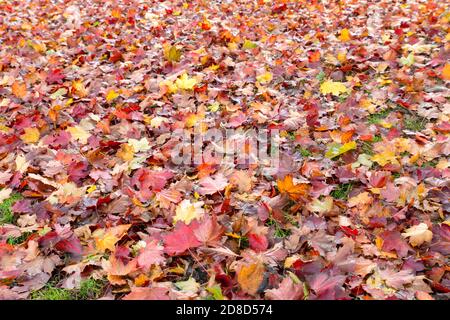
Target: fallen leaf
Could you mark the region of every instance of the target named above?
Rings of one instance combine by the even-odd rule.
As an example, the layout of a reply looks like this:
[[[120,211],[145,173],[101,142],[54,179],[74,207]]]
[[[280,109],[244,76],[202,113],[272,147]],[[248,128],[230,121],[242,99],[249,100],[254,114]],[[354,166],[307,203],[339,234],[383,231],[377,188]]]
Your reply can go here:
[[[76,125],[78,126],[69,127],[65,130],[70,133],[73,138],[77,140],[82,144],[87,144],[88,139],[91,135],[90,133],[85,130],[80,126]]]
[[[347,93],[349,91],[348,90],[344,84],[340,82],[335,82],[331,80],[327,80],[322,83],[320,87],[320,92],[325,95],[326,94],[332,94],[336,96],[338,96],[343,93]]]
[[[351,36],[349,30],[347,29],[343,29],[340,31],[339,40],[342,42],[346,42],[351,40]]]
[[[169,255],[173,255],[180,254],[191,248],[199,247],[201,244],[195,236],[193,230],[183,223],[179,222],[176,226],[174,231],[167,234],[163,237],[165,246],[165,252],[169,254]]]
[[[163,265],[166,261],[163,254],[163,250],[164,250],[163,246],[159,244],[157,240],[151,240],[144,242],[144,248],[140,249],[139,254],[137,258],[138,265],[146,270],[150,269],[151,266],[155,264],[159,265]]]
[[[132,225],[128,224],[126,225],[121,225],[114,227],[106,229],[98,229],[93,232],[92,235],[95,241],[96,248],[102,252],[105,252],[106,250],[113,251],[115,250],[115,246],[118,241],[124,236],[127,231]]]
[[[304,296],[304,291],[303,284],[294,282],[291,277],[285,277],[281,282],[278,288],[274,289],[266,290],[265,297],[271,300],[301,300]]]
[[[178,89],[189,90],[193,90],[196,84],[197,84],[197,80],[195,78],[191,78],[185,73],[183,74],[182,74],[180,78],[179,78],[175,81],[175,85],[176,85]]]
[[[410,227],[411,228],[406,229],[404,233],[402,233],[402,236],[409,239],[410,244],[414,246],[414,247],[422,245],[425,242],[431,242],[433,235],[432,231],[428,230],[428,226],[424,223],[420,223],[420,224]]]
[[[109,89],[106,94],[106,100],[109,104],[110,103],[116,99],[118,96],[119,98],[119,93],[118,93],[114,90],[113,89]]]
[[[191,221],[195,220],[196,219],[200,219],[203,215],[205,211],[202,207],[204,203],[202,202],[197,202],[191,203],[189,200],[185,199],[179,203],[176,209],[176,213],[173,219],[175,225],[179,220],[183,222],[187,225],[191,223]]]
[[[308,186],[307,184],[299,184],[295,185],[293,181],[293,177],[291,175],[287,175],[283,180],[277,180],[277,185],[280,192],[281,193],[285,193],[289,195],[293,200],[297,200],[301,197],[307,194]]]
[[[356,149],[357,145],[355,141],[350,141],[352,142],[348,142],[343,145],[336,143],[333,144],[329,146],[328,150],[325,155],[328,158],[332,159],[348,151]]]
[[[446,63],[443,69],[442,70],[442,79],[446,80],[450,80],[450,63]]]
[[[20,83],[17,81],[15,81],[12,85],[11,90],[12,88],[12,93],[17,97],[21,99],[24,99],[27,95],[27,88],[25,83]]]
[[[23,141],[28,144],[30,144],[38,142],[40,138],[40,133],[38,129],[36,128],[26,128],[24,129],[24,133],[25,134],[21,135],[22,142]]]
[[[265,269],[264,264],[260,262],[242,266],[237,274],[237,280],[239,284],[243,291],[251,295],[255,295],[258,291],[262,282],[263,282]]]

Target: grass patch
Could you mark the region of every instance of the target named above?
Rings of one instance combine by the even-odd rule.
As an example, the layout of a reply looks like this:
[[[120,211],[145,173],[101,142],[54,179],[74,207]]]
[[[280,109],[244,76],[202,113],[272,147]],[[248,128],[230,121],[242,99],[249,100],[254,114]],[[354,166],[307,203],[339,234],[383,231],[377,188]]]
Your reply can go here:
[[[368,123],[373,124],[377,124],[382,120],[386,118],[392,110],[390,109],[385,109],[387,110],[380,111],[380,112],[369,115],[368,119]]]
[[[336,189],[331,192],[331,196],[336,199],[343,199],[347,198],[353,187],[353,184],[351,183],[347,183],[339,185],[338,186]]]
[[[404,128],[411,131],[420,131],[424,129],[425,129],[425,125],[427,120],[428,119],[417,116],[406,116],[404,119]]]
[[[249,240],[247,236],[241,236],[238,241],[238,246],[240,250],[241,248],[241,250],[249,248]]]
[[[301,148],[302,147],[297,147],[296,150],[298,152],[304,157],[308,157],[312,156],[312,152],[307,149]]]
[[[21,236],[17,237],[8,237],[7,242],[8,244],[13,245],[17,245],[21,244],[27,240],[29,236],[33,234],[33,232],[24,232]]]
[[[39,290],[31,292],[31,299],[34,300],[73,300],[72,294],[71,290],[60,288],[55,287],[47,285],[47,286]]]
[[[382,137],[378,135],[377,135],[373,137],[372,141],[365,141],[361,142],[361,147],[362,153],[364,153],[370,155],[374,155],[373,147],[373,143],[376,143],[382,141]]]
[[[32,292],[30,298],[33,300],[91,300],[100,298],[104,290],[105,284],[104,280],[98,280],[91,278],[82,281],[79,289],[68,289],[60,288],[56,287],[56,283],[52,282],[48,283],[45,287],[39,290]]]
[[[14,223],[15,218],[11,208],[14,204],[16,202],[24,198],[18,193],[13,193],[9,198],[4,200],[0,205],[0,225],[5,224],[10,224]]]
[[[381,142],[383,140],[381,136],[379,135],[375,135],[372,140],[372,144],[373,143]]]
[[[84,300],[99,299],[102,294],[105,286],[105,282],[102,280],[97,280],[92,278],[88,278],[90,279],[82,280],[80,288],[77,293],[77,300]]]
[[[428,161],[423,163],[421,166],[423,168],[425,168],[430,167],[435,168],[436,166],[439,162],[438,160],[431,160],[433,161]]]
[[[282,228],[279,223],[275,220],[271,218],[269,218],[266,222],[266,226],[274,226],[275,230],[274,235],[276,238],[284,238],[290,235],[291,234],[291,230]]]
[[[397,172],[393,172],[392,175],[394,179],[400,178],[401,177],[401,173]]]
[[[362,153],[370,155],[374,155],[373,148],[373,147],[372,143],[367,141],[363,141],[361,144],[361,149]]]

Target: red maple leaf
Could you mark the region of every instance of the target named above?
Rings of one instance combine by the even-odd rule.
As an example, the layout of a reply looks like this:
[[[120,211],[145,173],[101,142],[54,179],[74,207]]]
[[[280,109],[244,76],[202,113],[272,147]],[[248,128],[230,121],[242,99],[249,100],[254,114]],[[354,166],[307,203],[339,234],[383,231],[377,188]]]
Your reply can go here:
[[[259,252],[267,250],[268,246],[268,242],[267,237],[263,235],[259,235],[255,234],[251,233],[253,234],[249,234],[248,238],[249,242],[250,248],[257,252]]]
[[[170,255],[180,254],[191,248],[199,247],[201,243],[196,237],[192,229],[188,226],[183,223],[179,222],[176,226],[175,230],[171,232],[164,237],[165,251],[167,253]]]
[[[76,183],[78,183],[89,174],[88,169],[88,163],[83,161],[75,162],[75,161],[70,163],[68,167],[69,179],[70,180]]]
[[[61,84],[63,79],[65,78],[65,75],[63,74],[61,69],[52,69],[47,75],[46,79],[47,83],[52,84]]]
[[[388,252],[394,250],[396,251],[399,257],[405,257],[410,249],[409,245],[406,242],[398,231],[385,231],[379,236],[383,239],[383,243],[382,250]]]

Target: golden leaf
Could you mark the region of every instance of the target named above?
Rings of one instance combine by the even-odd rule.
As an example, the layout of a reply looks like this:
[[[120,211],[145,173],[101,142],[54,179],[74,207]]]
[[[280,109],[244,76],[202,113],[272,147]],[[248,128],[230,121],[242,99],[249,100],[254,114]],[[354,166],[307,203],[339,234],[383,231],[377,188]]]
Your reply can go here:
[[[197,80],[194,78],[190,78],[185,72],[181,77],[176,80],[175,85],[176,83],[177,88],[185,90],[193,90],[193,89],[197,83]]]
[[[450,63],[446,63],[446,64],[442,70],[442,79],[446,80],[450,80]]]
[[[133,146],[132,146],[127,143],[125,143],[121,145],[120,149],[117,153],[117,156],[123,160],[126,161],[131,161],[134,157],[134,151]]]
[[[119,95],[119,94],[112,89],[111,89],[107,91],[106,97],[106,101],[109,103],[116,99]]]
[[[257,81],[261,83],[262,84],[266,84],[272,81],[273,75],[272,77],[272,73],[268,72],[264,72],[266,73],[261,74],[256,77]]]
[[[26,143],[29,144],[38,142],[40,137],[40,133],[38,129],[36,128],[25,128],[24,130],[24,134],[19,137]]]
[[[106,250],[115,251],[115,245],[125,234],[130,227],[131,223],[126,225],[121,225],[109,228],[110,229],[98,229],[93,232],[93,237],[95,241],[96,248],[102,252],[105,252]]]
[[[82,127],[77,125],[77,126],[70,127],[65,130],[68,131],[74,139],[78,140],[80,143],[85,144],[86,144],[89,137],[91,136],[89,132],[85,131]]]
[[[245,266],[242,266],[237,276],[237,280],[241,287],[243,291],[247,293],[252,295],[256,294],[264,278],[264,273],[265,269],[263,264],[259,262]]]
[[[339,82],[335,82],[331,80],[326,80],[328,81],[323,82],[320,87],[320,92],[323,94],[330,94],[330,93],[336,96],[338,96],[342,93],[344,93],[348,92],[348,91],[344,84]]]
[[[349,30],[347,29],[343,29],[340,31],[339,40],[342,42],[350,41],[351,40],[351,36]]]

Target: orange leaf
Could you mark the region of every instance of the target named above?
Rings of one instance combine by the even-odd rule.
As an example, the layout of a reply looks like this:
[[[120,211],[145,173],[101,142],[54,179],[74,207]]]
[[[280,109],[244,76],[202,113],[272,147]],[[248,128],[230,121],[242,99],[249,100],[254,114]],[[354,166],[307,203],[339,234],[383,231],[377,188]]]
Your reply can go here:
[[[263,263],[256,263],[246,266],[242,266],[237,276],[237,280],[241,287],[243,291],[252,295],[256,294],[264,278],[264,273],[265,269]]]
[[[12,93],[17,97],[23,99],[25,98],[27,94],[27,90],[26,85],[25,83],[20,83],[16,81],[15,81],[12,86]]]
[[[96,248],[102,252],[105,252],[107,249],[111,251],[115,251],[115,245],[125,234],[131,225],[127,224],[128,225],[121,225],[109,228],[110,229],[98,229],[94,231],[93,236],[95,240]]]
[[[339,40],[342,42],[350,41],[351,40],[351,36],[349,30],[347,29],[342,29],[340,33]]]
[[[446,80],[450,80],[450,63],[446,63],[446,64],[442,70],[442,79]]]
[[[280,192],[281,193],[287,193],[293,200],[297,200],[302,196],[306,194],[308,188],[307,184],[300,184],[294,185],[293,181],[293,177],[290,175],[286,175],[288,176],[285,176],[284,180],[277,180],[277,185]]]

